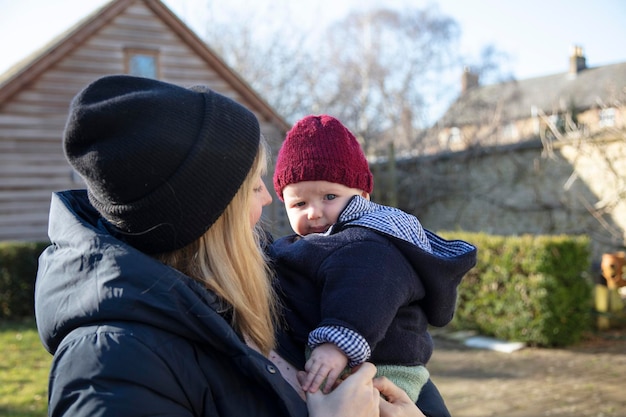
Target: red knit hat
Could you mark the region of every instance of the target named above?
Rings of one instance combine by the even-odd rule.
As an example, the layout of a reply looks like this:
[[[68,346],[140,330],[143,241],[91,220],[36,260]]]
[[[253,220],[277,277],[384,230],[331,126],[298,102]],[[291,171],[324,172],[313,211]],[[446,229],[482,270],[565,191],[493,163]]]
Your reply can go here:
[[[283,201],[283,189],[290,184],[305,181],[326,181],[341,184],[350,188],[356,188],[371,194],[373,187],[373,176],[370,170],[365,156],[355,136],[338,120],[332,116],[324,115],[315,116],[311,115],[305,117],[296,123],[287,134],[278,155],[273,180],[275,190],[279,198]]]

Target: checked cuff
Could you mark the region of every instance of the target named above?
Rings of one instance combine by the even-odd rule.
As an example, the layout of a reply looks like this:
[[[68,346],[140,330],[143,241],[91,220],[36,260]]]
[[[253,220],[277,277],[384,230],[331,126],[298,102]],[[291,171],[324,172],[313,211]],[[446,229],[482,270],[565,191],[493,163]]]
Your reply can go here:
[[[337,326],[323,326],[315,329],[309,334],[308,341],[308,346],[312,349],[324,343],[331,343],[335,345],[345,353],[348,359],[348,366],[353,367],[366,361],[371,355],[371,350],[369,345],[365,338],[358,333],[345,327]]]

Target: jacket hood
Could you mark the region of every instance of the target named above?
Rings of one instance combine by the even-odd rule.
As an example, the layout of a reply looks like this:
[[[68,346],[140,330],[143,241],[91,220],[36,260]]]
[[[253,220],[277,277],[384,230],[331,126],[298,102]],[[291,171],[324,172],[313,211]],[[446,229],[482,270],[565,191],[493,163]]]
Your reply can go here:
[[[117,239],[109,233],[98,213],[89,203],[86,190],[54,192],[51,203],[49,229],[49,236],[52,243],[40,256],[35,291],[35,312],[39,334],[43,344],[50,353],[54,353],[65,336],[78,327],[118,321],[123,322],[136,322],[153,326],[198,343],[207,343],[222,351],[237,355],[242,343],[224,343],[230,336],[234,342],[239,337],[217,312],[219,304],[215,295],[205,289],[201,284]]]
[[[359,226],[368,228],[392,237],[398,238],[414,244],[425,251],[431,252],[432,250],[430,243],[420,222],[416,217],[396,208],[382,205],[372,202],[360,196],[354,196],[340,215],[338,220],[338,224],[347,227]]]
[[[449,241],[424,228],[416,217],[399,209],[375,203],[359,196],[354,196],[346,207],[341,213],[337,224],[326,233],[331,234],[340,229],[348,227],[365,227],[385,235],[414,245],[423,252],[428,252],[436,258],[449,259],[465,256],[470,253],[475,252],[476,248],[468,242],[457,240]]]
[[[412,266],[423,284],[426,294],[421,304],[431,324],[439,326],[447,324],[452,318],[456,302],[456,289],[464,276],[476,263],[477,250],[475,246],[462,240],[447,240],[422,227],[416,217],[393,207],[383,206],[356,195],[341,214],[338,223],[328,232],[331,234],[350,227],[364,227],[388,236]]]

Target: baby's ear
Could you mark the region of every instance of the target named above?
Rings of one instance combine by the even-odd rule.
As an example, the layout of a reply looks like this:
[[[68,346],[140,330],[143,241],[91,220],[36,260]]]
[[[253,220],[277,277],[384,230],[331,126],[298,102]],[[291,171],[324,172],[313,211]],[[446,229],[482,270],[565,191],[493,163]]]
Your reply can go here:
[[[361,192],[361,197],[366,198],[364,199],[370,200],[370,194],[364,191]]]

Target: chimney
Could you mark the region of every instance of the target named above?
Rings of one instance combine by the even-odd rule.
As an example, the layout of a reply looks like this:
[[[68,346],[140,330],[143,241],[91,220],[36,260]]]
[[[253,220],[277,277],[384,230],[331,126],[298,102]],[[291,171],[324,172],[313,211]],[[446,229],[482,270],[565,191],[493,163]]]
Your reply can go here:
[[[475,87],[478,87],[479,83],[479,75],[472,72],[469,67],[465,67],[462,75],[461,84],[461,94],[465,93],[469,90]]]
[[[572,53],[570,57],[569,74],[570,76],[574,76],[586,68],[586,59],[583,53],[582,46],[574,45],[572,49]]]

